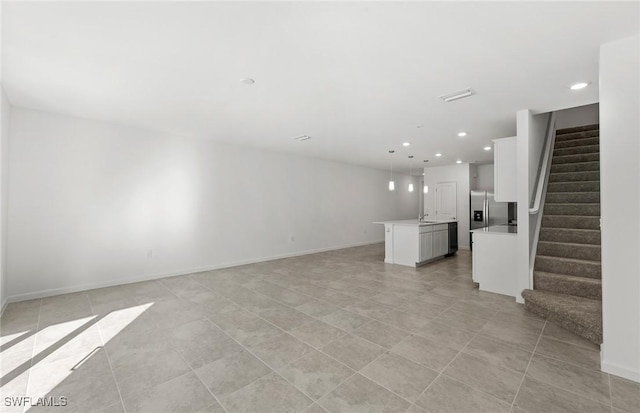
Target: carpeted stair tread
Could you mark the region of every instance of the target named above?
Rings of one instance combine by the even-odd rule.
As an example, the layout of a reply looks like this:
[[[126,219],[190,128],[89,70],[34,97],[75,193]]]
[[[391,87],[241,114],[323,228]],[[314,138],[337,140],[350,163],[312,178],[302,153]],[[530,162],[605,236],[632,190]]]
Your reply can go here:
[[[586,162],[581,162],[554,164],[552,163],[550,170],[551,174],[556,173],[570,172],[591,171],[599,171],[599,161],[588,161]]]
[[[597,344],[602,344],[602,301],[539,290],[524,290],[521,295],[525,300],[525,308]]]
[[[601,249],[600,245],[593,245],[577,243],[573,243],[549,241],[538,241],[537,254],[543,256],[577,259],[580,260],[601,261]]]
[[[577,182],[549,182],[547,190],[549,192],[600,192],[600,181],[579,181]]]
[[[534,270],[545,272],[570,275],[581,277],[601,279],[601,264],[599,261],[580,259],[560,257],[540,255],[536,255]]]
[[[599,152],[599,145],[590,145],[586,146],[580,146],[564,148],[554,149],[553,156],[561,156],[581,154],[590,154]]]
[[[542,220],[542,227],[547,228],[560,228],[583,229],[587,229],[600,230],[600,218],[596,216],[586,216],[564,215],[543,215]]]
[[[595,216],[600,217],[600,203],[566,203],[545,203],[544,210],[544,214],[555,215],[591,216]]]
[[[600,203],[600,192],[555,192],[553,193],[547,193],[545,203]]]
[[[539,236],[539,241],[563,242],[580,244],[597,245],[601,245],[601,237],[600,230],[586,229],[562,228],[541,228]]]
[[[599,136],[595,136],[591,137],[582,138],[567,140],[563,140],[555,142],[554,149],[567,148],[572,147],[592,145],[599,145]]]
[[[562,134],[556,135],[555,142],[562,142],[566,141],[584,139],[586,138],[599,137],[599,130],[588,130],[580,132]]]
[[[600,171],[572,171],[570,172],[555,172],[549,174],[549,182],[565,182],[588,181],[600,181]]]
[[[554,156],[552,160],[552,164],[580,163],[589,162],[599,161],[599,153],[589,153],[585,154],[575,154],[558,156]]]
[[[601,280],[597,279],[582,277],[538,271],[534,271],[534,289],[562,294],[578,296],[597,300],[601,300]]]
[[[599,124],[593,124],[589,125],[585,125],[576,127],[566,128],[556,130],[556,135],[565,135],[591,131],[599,131]]]

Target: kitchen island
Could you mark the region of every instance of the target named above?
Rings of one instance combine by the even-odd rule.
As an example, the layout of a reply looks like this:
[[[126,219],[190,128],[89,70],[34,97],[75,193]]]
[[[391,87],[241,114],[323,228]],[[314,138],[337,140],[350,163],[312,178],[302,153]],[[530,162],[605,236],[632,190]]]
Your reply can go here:
[[[457,233],[451,238],[455,237],[455,249],[450,248],[449,224],[457,225],[457,221],[421,221],[415,220],[402,220],[375,222],[373,223],[385,225],[385,263],[403,265],[415,267],[425,264],[453,253],[457,250]]]

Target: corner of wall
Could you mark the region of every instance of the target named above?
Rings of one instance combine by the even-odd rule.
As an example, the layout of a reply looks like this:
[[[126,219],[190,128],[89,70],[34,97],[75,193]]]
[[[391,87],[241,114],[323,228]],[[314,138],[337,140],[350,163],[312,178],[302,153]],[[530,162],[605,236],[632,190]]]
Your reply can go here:
[[[6,252],[7,248],[7,244],[6,240],[8,219],[7,220],[8,197],[8,156],[9,126],[11,110],[11,106],[9,101],[1,84],[0,85],[0,168],[0,314],[2,314],[8,302],[7,280],[7,256]]]

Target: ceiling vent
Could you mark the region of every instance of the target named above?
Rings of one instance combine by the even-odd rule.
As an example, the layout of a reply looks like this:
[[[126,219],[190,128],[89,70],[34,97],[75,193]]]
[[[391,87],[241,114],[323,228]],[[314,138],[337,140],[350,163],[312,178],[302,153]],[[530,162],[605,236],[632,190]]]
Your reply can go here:
[[[443,100],[445,102],[449,102],[457,100],[471,96],[473,93],[471,89],[472,88],[468,88],[440,96],[438,97]]]

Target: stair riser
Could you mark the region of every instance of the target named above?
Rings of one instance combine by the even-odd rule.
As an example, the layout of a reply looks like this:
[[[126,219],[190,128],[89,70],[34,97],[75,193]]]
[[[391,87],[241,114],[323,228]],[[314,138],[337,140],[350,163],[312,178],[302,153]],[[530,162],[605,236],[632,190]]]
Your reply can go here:
[[[589,153],[587,154],[570,155],[560,156],[554,156],[552,159],[552,164],[555,165],[560,164],[573,163],[592,162],[599,161],[599,153]]]
[[[549,277],[542,275],[534,274],[534,287],[536,290],[549,291],[551,292],[600,300],[602,299],[601,288],[601,284],[586,282],[582,282],[579,280],[569,279],[565,279],[558,277]]]
[[[565,148],[582,146],[599,145],[599,137],[594,137],[592,138],[578,139],[570,140],[556,141],[554,145],[554,149],[558,149]]]
[[[586,172],[578,172],[556,173],[551,173],[549,176],[549,182],[569,182],[592,181],[600,181],[600,175],[599,171],[588,171]]]
[[[564,328],[598,345],[602,343],[602,331],[594,331],[588,328],[575,323],[562,317],[558,316],[552,312],[537,305],[525,299],[525,309],[563,327]]]
[[[599,171],[599,162],[585,162],[581,163],[572,163],[556,164],[552,164],[550,172],[553,173],[579,172],[594,171]]]
[[[552,152],[554,157],[559,156],[573,155],[582,154],[588,154],[599,153],[599,145],[591,145],[589,146],[582,146],[556,149]]]
[[[568,204],[560,204],[550,203],[546,202],[544,209],[544,214],[553,215],[563,215],[586,216],[595,216],[600,217],[600,204]]]
[[[599,129],[594,129],[596,130],[591,130],[573,133],[565,133],[567,134],[557,133],[556,135],[555,142],[562,141],[581,139],[588,138],[599,137]]]
[[[539,238],[540,241],[562,242],[573,243],[580,243],[590,245],[600,245],[601,242],[600,231],[580,231],[564,230],[548,228],[541,228]]]
[[[542,221],[542,228],[560,228],[583,229],[591,229],[598,230],[600,229],[599,218],[595,217],[582,217],[560,216],[543,216]]]
[[[584,244],[579,245],[563,244],[555,244],[542,241],[538,243],[537,250],[538,255],[559,257],[560,258],[569,258],[585,260],[600,261],[601,259],[601,246],[596,246]]]
[[[557,182],[549,183],[547,190],[549,192],[599,192],[600,188],[600,185],[599,181],[590,181],[588,182]]]
[[[571,275],[581,277],[601,279],[601,267],[599,262],[589,263],[579,263],[539,256],[537,255],[534,268],[537,271]]]
[[[547,193],[545,203],[551,203],[555,204],[560,203],[600,203],[600,192],[583,192],[563,193],[557,192],[559,193]]]

